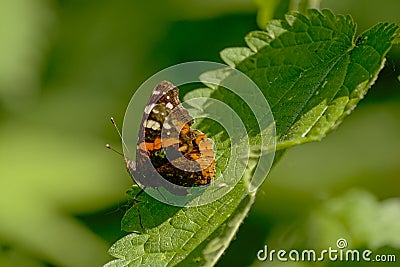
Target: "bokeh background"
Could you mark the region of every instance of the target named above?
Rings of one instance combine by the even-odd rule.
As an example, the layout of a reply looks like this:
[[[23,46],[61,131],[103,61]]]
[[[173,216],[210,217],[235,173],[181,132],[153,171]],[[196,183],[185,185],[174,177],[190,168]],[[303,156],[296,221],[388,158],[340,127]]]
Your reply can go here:
[[[127,105],[136,88],[151,75],[168,66],[187,61],[204,60],[221,62],[218,54],[223,48],[245,45],[243,38],[249,31],[258,29],[268,16],[280,15],[267,11],[277,0],[218,0],[111,1],[99,0],[0,0],[0,266],[100,266],[110,259],[106,252],[111,244],[127,233],[120,231],[120,221],[127,208],[125,191],[132,183],[119,156],[105,149],[106,142],[120,148],[120,140],[108,119],[112,116],[121,123]],[[371,248],[377,253],[397,254],[397,265],[400,261],[400,84],[397,78],[400,74],[400,49],[395,47],[389,54],[387,64],[370,92],[351,116],[322,142],[304,145],[292,149],[271,172],[258,195],[256,204],[218,266],[315,266],[308,263],[261,263],[256,260],[256,253],[265,245],[277,249],[334,247],[338,238],[346,238],[351,248]],[[357,23],[360,32],[380,21],[399,22],[400,3],[396,0],[367,1],[361,0],[324,0],[321,4],[337,13],[351,14]],[[316,266],[364,266],[363,263],[320,263]],[[260,6],[264,7],[261,18],[256,16]]]

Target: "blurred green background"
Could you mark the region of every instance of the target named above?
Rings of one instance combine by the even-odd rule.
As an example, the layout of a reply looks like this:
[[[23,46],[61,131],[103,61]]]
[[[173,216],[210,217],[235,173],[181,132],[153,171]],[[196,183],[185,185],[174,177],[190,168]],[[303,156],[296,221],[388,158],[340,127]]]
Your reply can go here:
[[[0,266],[99,266],[109,260],[107,248],[126,233],[120,231],[120,221],[127,208],[125,191],[132,183],[121,158],[105,149],[103,144],[110,143],[119,148],[120,141],[108,119],[112,115],[121,123],[127,105],[136,88],[151,75],[165,67],[186,61],[207,60],[220,62],[219,53],[223,48],[244,45],[243,36],[250,31],[257,29],[268,14],[264,9],[263,18],[257,20],[257,9],[262,3],[273,6],[276,1],[226,0],[215,1],[181,0],[154,1],[56,0],[0,0]],[[261,263],[256,260],[256,253],[266,244],[276,249],[334,247],[338,237],[347,238],[350,248],[371,248],[376,252],[396,254],[400,263],[400,84],[396,77],[400,75],[400,49],[395,47],[389,54],[386,67],[366,98],[337,131],[329,135],[323,142],[304,145],[291,150],[272,171],[259,193],[255,206],[218,266],[315,266],[307,263]],[[380,21],[399,22],[400,3],[395,0],[370,1],[358,0],[324,0],[321,5],[339,13],[352,15],[361,31]],[[317,266],[364,266],[356,263],[321,263]]]

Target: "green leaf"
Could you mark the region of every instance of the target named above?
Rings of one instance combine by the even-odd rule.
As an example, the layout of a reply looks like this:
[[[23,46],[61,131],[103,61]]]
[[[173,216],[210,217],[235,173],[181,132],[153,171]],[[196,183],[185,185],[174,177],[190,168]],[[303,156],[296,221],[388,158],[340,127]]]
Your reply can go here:
[[[116,242],[110,249],[109,254],[120,259],[113,262],[113,264],[122,264],[126,262],[134,266],[133,262],[137,262],[137,264],[153,264],[157,266],[173,266],[177,264],[181,261],[189,254],[195,250],[197,246],[201,246],[206,237],[211,236],[216,232],[224,232],[221,228],[221,224],[231,218],[233,213],[244,216],[247,212],[241,213],[236,209],[241,203],[246,203],[253,200],[254,196],[246,196],[244,188],[243,182],[234,188],[231,192],[220,199],[210,204],[194,208],[178,208],[156,201],[149,196],[145,196],[144,200],[139,207],[145,229],[145,233],[133,233]],[[138,219],[137,209],[134,205],[127,213],[122,222],[122,229],[129,231],[140,230]],[[213,254],[221,249],[220,245],[225,249],[228,243],[220,244],[207,244],[208,255]],[[174,213],[175,215],[168,217],[162,214]],[[138,192],[133,190],[129,192],[133,196]],[[126,266],[124,265],[108,265],[111,266]],[[164,217],[164,221],[157,219]],[[238,227],[237,223],[231,227]],[[245,204],[245,208],[250,207]],[[214,257],[209,257],[210,261]],[[197,260],[192,263],[197,264]],[[201,258],[202,262],[206,259]]]
[[[273,21],[268,24],[266,33],[252,32],[246,37],[246,41],[254,52],[243,61],[244,48],[230,48],[221,52],[222,58],[250,77],[262,90],[269,102],[275,119],[279,143],[278,149],[287,148],[297,144],[319,140],[341,122],[354,108],[374,82],[385,61],[385,56],[392,44],[397,26],[393,24],[381,23],[368,30],[356,39],[355,35],[356,27],[350,16],[336,16],[326,9],[321,12],[311,10],[305,15],[293,13],[286,16],[286,21]]]
[[[357,38],[355,37],[356,26],[350,16],[336,16],[326,9],[321,12],[310,10],[304,14],[296,13],[287,14],[286,20],[276,20],[268,23],[266,32],[259,31],[250,33],[245,39],[249,48],[228,48],[220,53],[225,62],[248,75],[259,87],[271,106],[276,124],[278,147],[278,158],[289,148],[295,145],[321,139],[336,126],[351,112],[373,83],[384,63],[386,54],[391,46],[397,26],[385,23],[378,24]],[[128,211],[122,222],[122,228],[133,233],[116,242],[110,250],[110,254],[118,258],[106,266],[134,266],[142,264],[151,264],[155,266],[211,266],[215,264],[232,239],[254,201],[255,192],[249,193],[248,182],[258,161],[257,157],[251,159],[241,180],[230,192],[217,201],[203,206],[187,208],[176,208],[158,202],[147,196],[143,197],[142,201]],[[248,106],[231,92],[215,86],[210,86],[211,89],[198,89],[191,94],[208,96],[222,101],[231,106],[244,121],[249,137],[251,149],[260,143],[260,132],[268,129],[257,129]],[[230,148],[234,151],[232,155],[237,157],[235,149],[239,149],[215,124],[198,122],[197,127],[212,137],[218,149],[217,160],[217,173],[223,171],[230,156]],[[204,77],[222,81],[227,75],[226,70],[218,70],[213,72],[205,73]],[[144,230],[139,227],[138,209],[143,220]],[[130,191],[132,196],[138,191]],[[230,174],[235,175],[235,170]]]

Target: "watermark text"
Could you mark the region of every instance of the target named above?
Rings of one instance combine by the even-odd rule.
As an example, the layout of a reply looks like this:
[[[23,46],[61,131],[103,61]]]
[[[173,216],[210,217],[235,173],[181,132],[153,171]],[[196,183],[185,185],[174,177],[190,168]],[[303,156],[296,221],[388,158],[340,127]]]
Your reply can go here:
[[[329,248],[318,251],[311,249],[307,249],[299,251],[294,249],[289,251],[282,249],[277,250],[273,249],[270,250],[266,244],[263,249],[258,251],[257,256],[258,260],[263,261],[279,261],[284,262],[288,261],[303,262],[316,262],[328,260],[333,262],[337,261],[346,262],[358,262],[362,261],[369,262],[396,262],[396,255],[392,254],[386,255],[380,254],[374,255],[372,251],[367,249],[365,250],[347,249],[347,243],[346,239],[341,238],[336,241],[336,248],[329,247]]]

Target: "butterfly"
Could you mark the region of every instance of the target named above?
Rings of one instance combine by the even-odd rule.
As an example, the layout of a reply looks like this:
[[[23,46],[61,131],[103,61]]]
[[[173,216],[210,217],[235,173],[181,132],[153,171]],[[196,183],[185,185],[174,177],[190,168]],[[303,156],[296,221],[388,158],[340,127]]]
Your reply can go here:
[[[149,187],[157,189],[161,187],[176,195],[183,195],[187,194],[187,188],[202,186],[210,184],[215,177],[215,154],[212,141],[203,132],[191,128],[194,122],[194,120],[183,106],[179,99],[179,89],[171,83],[167,81],[163,81],[154,88],[146,106],[145,107],[140,125],[136,150],[136,160],[125,158],[126,166],[129,173],[136,182],[141,185],[142,190],[135,196],[137,197],[142,193],[145,188]]]

